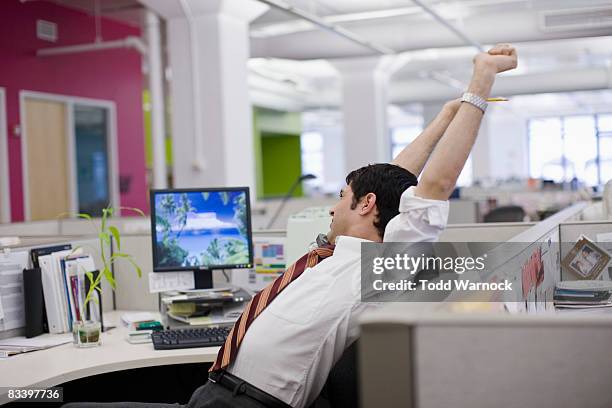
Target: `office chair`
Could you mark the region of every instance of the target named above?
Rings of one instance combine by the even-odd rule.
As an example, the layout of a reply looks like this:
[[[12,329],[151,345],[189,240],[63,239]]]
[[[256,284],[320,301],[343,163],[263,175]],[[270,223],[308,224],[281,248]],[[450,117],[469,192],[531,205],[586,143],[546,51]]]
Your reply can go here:
[[[484,223],[501,222],[520,222],[524,221],[525,213],[522,207],[513,205],[503,206],[494,209],[488,213],[484,217]]]
[[[357,361],[357,348],[358,340],[349,346],[345,351],[341,357],[331,370],[323,390],[320,395],[309,408],[330,408],[353,407],[359,407],[359,399]]]

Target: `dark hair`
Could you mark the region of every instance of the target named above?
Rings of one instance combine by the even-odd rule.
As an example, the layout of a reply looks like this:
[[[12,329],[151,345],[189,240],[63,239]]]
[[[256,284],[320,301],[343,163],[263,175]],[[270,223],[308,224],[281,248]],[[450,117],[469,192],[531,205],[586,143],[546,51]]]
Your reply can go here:
[[[417,178],[409,171],[403,168],[392,164],[383,163],[364,166],[349,173],[346,178],[346,183],[351,186],[353,197],[351,209],[355,209],[360,199],[370,193],[376,194],[376,204],[378,211],[378,216],[374,224],[381,238],[383,238],[386,226],[391,219],[399,214],[399,204],[402,193],[411,186],[417,185]]]

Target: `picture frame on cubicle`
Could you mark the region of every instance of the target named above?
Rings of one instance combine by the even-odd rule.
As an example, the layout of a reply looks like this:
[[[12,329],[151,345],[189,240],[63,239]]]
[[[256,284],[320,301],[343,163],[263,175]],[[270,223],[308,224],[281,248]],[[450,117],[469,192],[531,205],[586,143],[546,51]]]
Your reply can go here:
[[[610,255],[594,243],[585,237],[581,237],[576,243],[572,249],[561,262],[563,268],[577,277],[582,280],[593,280],[597,279],[610,261]]]

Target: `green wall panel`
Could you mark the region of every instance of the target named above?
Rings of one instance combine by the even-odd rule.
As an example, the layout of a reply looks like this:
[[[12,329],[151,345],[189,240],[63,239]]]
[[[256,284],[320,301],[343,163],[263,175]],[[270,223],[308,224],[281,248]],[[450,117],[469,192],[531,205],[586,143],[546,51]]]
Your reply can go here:
[[[301,125],[301,113],[285,112],[255,107],[253,113],[254,149],[255,153],[257,198],[266,198],[283,196],[288,191],[292,184],[301,175],[301,149],[300,145]],[[293,196],[299,197],[303,195],[301,185],[295,191]]]
[[[300,139],[300,135],[289,135],[269,134],[263,133],[261,138],[262,158],[263,194],[264,197],[273,197],[284,196],[297,178],[301,175],[301,160]],[[298,186],[293,195],[295,197],[299,197],[303,195],[301,186]]]

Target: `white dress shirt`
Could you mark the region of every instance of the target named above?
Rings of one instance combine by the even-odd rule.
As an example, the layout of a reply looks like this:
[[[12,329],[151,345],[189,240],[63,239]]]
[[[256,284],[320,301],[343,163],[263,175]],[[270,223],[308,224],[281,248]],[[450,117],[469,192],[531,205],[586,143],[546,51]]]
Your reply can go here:
[[[246,332],[234,361],[228,368],[229,372],[291,405],[298,408],[309,406],[319,395],[330,371],[345,349],[358,338],[358,319],[365,311],[378,306],[374,303],[361,303],[361,242],[369,242],[362,239],[346,236],[338,236],[334,254],[313,267],[305,270],[302,275],[281,292],[253,322]],[[383,242],[412,242],[435,241],[446,225],[448,214],[448,201],[427,200],[414,195],[415,187],[411,187],[404,192],[400,201],[399,214],[387,224]]]

